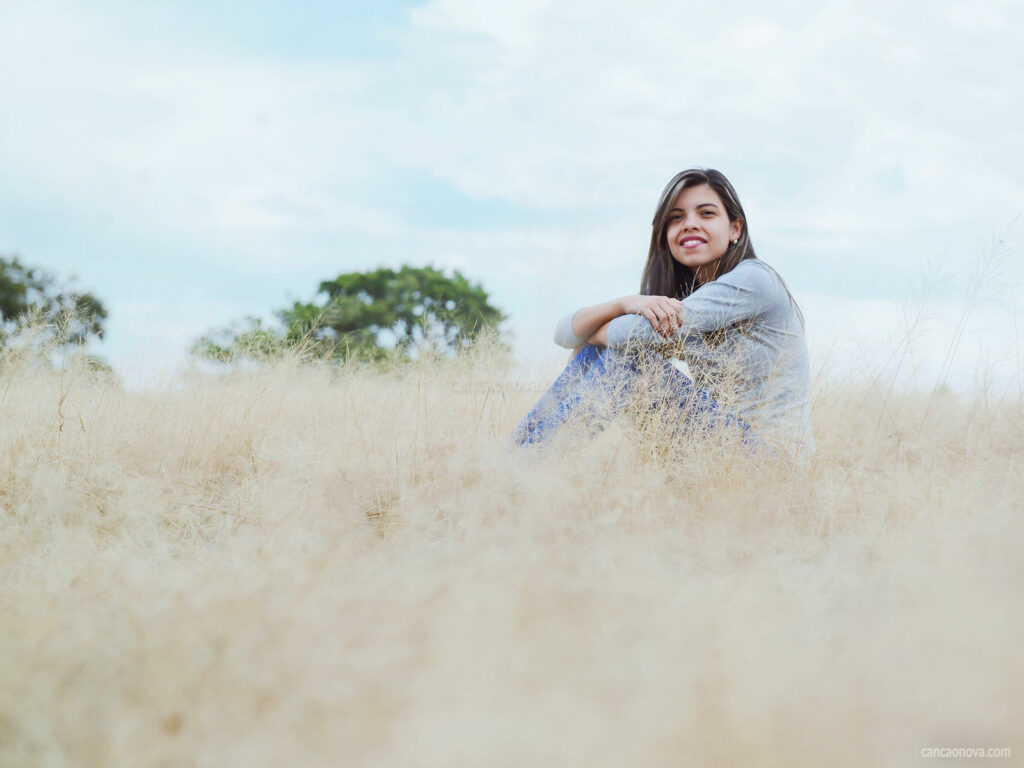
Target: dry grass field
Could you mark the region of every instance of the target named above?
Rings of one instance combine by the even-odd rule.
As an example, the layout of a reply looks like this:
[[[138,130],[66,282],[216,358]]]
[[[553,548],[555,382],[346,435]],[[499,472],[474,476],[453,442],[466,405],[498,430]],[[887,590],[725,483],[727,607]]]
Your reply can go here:
[[[299,365],[294,360],[231,375],[186,374],[164,388],[134,393],[85,368],[50,371],[10,358],[0,373],[0,766],[903,766],[925,764],[924,747],[1012,747],[1013,758],[939,763],[1017,765],[1024,756],[1024,519],[1024,409],[1020,401],[893,392],[883,384],[815,385],[813,417],[819,451],[804,469],[756,461],[709,444],[668,444],[623,422],[590,441],[541,454],[510,450],[505,440],[540,391],[506,373],[496,355],[480,350],[459,360],[424,362],[389,372]]]

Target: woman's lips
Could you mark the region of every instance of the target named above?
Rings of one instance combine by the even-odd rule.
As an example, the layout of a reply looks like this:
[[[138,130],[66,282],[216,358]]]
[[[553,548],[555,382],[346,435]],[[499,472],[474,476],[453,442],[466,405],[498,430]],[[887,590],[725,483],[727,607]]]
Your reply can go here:
[[[681,247],[687,249],[691,249],[705,244],[705,241],[701,240],[692,239],[690,240],[685,240],[681,243]]]

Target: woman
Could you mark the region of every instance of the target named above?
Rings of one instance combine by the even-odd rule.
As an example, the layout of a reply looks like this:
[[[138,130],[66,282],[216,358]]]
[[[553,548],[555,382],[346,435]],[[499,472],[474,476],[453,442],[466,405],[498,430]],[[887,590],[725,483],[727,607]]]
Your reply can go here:
[[[578,351],[564,371],[517,428],[514,440],[521,445],[544,443],[570,418],[577,418],[599,430],[601,421],[622,411],[641,392],[652,407],[678,409],[681,423],[698,420],[713,429],[736,428],[749,440],[795,457],[806,457],[814,450],[809,411],[809,366],[802,314],[778,273],[756,258],[746,225],[746,216],[731,183],[717,170],[697,168],[678,173],[665,187],[654,215],[649,252],[641,283],[641,293],[583,308],[561,319],[555,329],[555,343]],[[693,382],[668,361],[670,354],[684,358],[693,375]]]

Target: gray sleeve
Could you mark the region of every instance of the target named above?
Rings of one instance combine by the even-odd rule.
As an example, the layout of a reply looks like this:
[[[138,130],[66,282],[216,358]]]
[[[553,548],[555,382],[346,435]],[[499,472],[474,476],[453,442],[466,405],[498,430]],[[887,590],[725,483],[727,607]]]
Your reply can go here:
[[[612,348],[621,348],[631,345],[655,346],[664,344],[669,341],[655,332],[649,320],[641,314],[626,314],[613,319],[610,323],[607,332],[608,346]]]
[[[563,348],[573,349],[586,343],[586,339],[582,339],[574,334],[572,327],[572,321],[575,315],[574,311],[559,320],[554,331],[554,342]]]
[[[673,337],[666,339],[656,333],[648,320],[641,315],[624,315],[611,321],[608,331],[609,347],[621,348],[631,344],[658,345],[680,340],[690,333],[706,333],[761,316],[777,301],[781,286],[769,268],[750,259],[741,263],[731,271],[717,279],[700,287],[683,301],[683,324]]]

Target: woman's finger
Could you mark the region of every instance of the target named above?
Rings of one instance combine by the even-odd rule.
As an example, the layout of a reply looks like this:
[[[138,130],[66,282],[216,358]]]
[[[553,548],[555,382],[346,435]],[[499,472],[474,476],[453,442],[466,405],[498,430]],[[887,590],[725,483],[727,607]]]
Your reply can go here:
[[[667,326],[672,333],[679,325],[679,317],[677,311],[669,305],[662,307],[665,317],[663,324]]]
[[[654,330],[661,335],[664,336],[664,332],[662,322],[652,307],[647,310],[644,314],[651,323]]]

